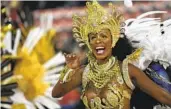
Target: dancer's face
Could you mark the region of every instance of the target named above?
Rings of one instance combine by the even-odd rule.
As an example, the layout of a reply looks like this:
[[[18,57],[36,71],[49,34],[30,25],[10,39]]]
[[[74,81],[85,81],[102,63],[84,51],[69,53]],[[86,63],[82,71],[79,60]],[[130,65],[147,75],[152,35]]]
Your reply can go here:
[[[112,38],[111,33],[109,29],[102,29],[97,33],[89,33],[89,40],[92,51],[96,59],[103,62],[104,61],[106,60],[111,56],[112,52]]]

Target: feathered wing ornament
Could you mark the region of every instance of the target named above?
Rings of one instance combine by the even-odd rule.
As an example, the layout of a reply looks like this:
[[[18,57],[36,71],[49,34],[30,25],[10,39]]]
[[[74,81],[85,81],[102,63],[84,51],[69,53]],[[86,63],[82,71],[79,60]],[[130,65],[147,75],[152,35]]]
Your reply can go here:
[[[2,59],[7,60],[15,60],[16,61],[13,68],[9,71],[7,73],[1,74],[1,85],[3,89],[3,91],[9,92],[7,96],[3,93],[6,98],[3,102],[1,106],[1,107],[11,109],[9,108],[16,109],[46,109],[44,108],[53,109],[60,108],[60,107],[57,102],[57,99],[52,98],[51,95],[52,89],[58,80],[60,75],[59,73],[62,68],[65,61],[65,59],[62,53],[60,52],[55,55],[55,53],[53,49],[53,45],[51,43],[52,37],[56,34],[55,30],[36,27],[38,28],[33,28],[29,33],[25,41],[26,42],[21,42],[21,33],[18,28],[13,47],[11,47],[11,43],[9,43],[9,38],[12,38],[11,34],[7,33],[7,37],[4,38],[3,42],[4,46],[3,51],[9,51],[8,55],[4,54],[3,56],[2,54]],[[5,66],[10,62],[8,62],[2,61],[1,66]],[[11,103],[7,103],[10,99]],[[1,70],[3,70],[2,68],[6,68],[5,67],[1,67]],[[17,86],[18,83],[18,88]]]
[[[170,57],[171,57],[169,54],[168,56],[170,49],[170,35],[169,37],[170,32],[169,30],[171,27],[169,27],[170,20],[164,21],[168,23],[164,23],[163,21],[162,23],[160,18],[144,18],[144,17],[155,14],[160,13],[167,13],[164,11],[151,11],[153,12],[148,12],[139,16],[135,19],[129,19],[125,21],[126,25],[124,28],[125,29],[125,33],[126,35],[133,47],[138,48],[142,48],[144,49],[142,53],[141,58],[139,61],[137,66],[143,70],[147,68],[151,61],[162,60],[166,60],[170,63],[171,62]],[[162,31],[166,33],[162,35]],[[164,26],[161,26],[162,25]]]
[[[134,19],[129,19],[125,21],[126,26],[125,24],[124,30],[125,28],[125,34],[131,44],[134,48],[143,48],[143,50],[140,56],[139,60],[138,60],[134,63],[133,64],[144,71],[151,79],[163,88],[171,93],[171,70],[168,69],[171,68],[171,19],[169,19],[165,21],[161,21],[161,19],[159,18],[147,18],[147,16],[157,14],[164,14],[167,12],[163,11],[152,11],[143,14]]]

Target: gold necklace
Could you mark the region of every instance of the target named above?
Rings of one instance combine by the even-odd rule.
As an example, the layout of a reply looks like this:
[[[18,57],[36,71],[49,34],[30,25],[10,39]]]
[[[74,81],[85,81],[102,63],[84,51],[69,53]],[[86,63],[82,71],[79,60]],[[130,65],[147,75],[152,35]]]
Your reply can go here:
[[[89,80],[91,80],[93,83],[95,87],[100,89],[104,87],[106,84],[107,83],[112,79],[112,77],[117,75],[118,73],[119,72],[120,72],[119,64],[117,60],[115,62],[115,58],[113,57],[111,57],[107,63],[102,65],[99,65],[96,63],[93,64],[94,63],[90,62],[91,64],[89,64],[90,68],[90,69],[87,76]]]
[[[112,55],[109,59],[109,61],[104,64],[98,65],[97,61],[93,63],[94,64],[90,66],[94,66],[93,67],[96,72],[97,69],[97,73],[99,71],[104,71],[105,72],[109,70],[109,68],[110,70],[113,65],[114,65],[115,61],[115,59]]]

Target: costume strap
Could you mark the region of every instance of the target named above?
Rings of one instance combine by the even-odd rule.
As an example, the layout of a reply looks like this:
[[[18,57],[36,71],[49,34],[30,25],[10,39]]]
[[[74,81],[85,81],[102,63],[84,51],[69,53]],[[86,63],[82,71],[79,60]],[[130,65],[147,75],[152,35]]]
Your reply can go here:
[[[126,57],[128,58],[124,59],[123,64],[122,62],[122,67],[123,77],[125,82],[130,89],[134,90],[135,88],[135,87],[130,78],[128,68],[128,64],[134,62],[132,61],[136,61],[139,57],[143,49],[141,48],[138,49],[130,55]]]

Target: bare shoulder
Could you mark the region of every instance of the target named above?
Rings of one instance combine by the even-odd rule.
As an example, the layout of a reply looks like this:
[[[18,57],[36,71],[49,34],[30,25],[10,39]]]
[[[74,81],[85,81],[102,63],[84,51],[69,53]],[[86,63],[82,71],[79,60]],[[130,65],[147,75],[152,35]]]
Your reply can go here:
[[[129,74],[131,78],[135,78],[137,76],[141,76],[139,75],[144,74],[144,72],[140,69],[134,65],[130,63],[129,62],[128,67]]]

